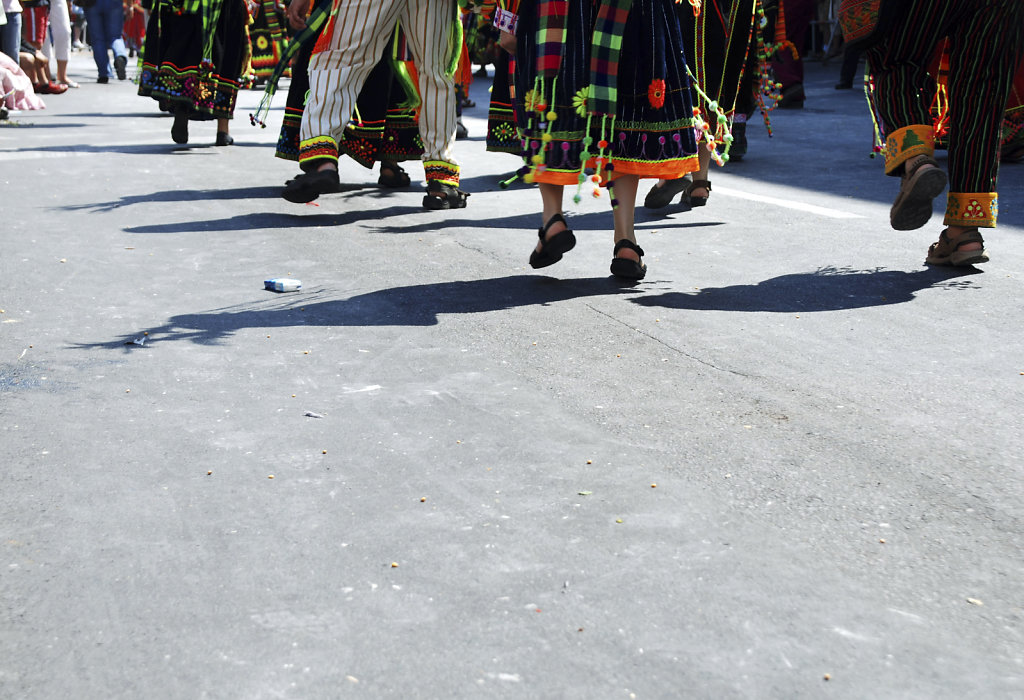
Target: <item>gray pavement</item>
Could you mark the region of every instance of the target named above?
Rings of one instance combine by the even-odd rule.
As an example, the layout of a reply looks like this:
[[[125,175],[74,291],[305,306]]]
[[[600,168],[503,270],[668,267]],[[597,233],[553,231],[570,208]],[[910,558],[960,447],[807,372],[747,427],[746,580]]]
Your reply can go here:
[[[558,266],[535,272],[525,264],[539,223],[539,197],[527,186],[501,191],[495,183],[518,162],[484,150],[487,84],[474,83],[469,140],[458,142],[470,207],[451,213],[422,211],[421,169],[413,162],[414,187],[396,193],[375,188],[376,174],[346,161],[341,176],[353,189],[306,206],[289,204],[278,193],[297,166],[272,157],[284,104],[282,92],[265,131],[247,124],[260,94],[243,92],[233,125],[236,146],[215,148],[213,123],[192,126],[189,147],[170,143],[170,119],[124,81],[98,86],[88,54],[75,53],[70,74],[83,85],[0,127],[0,531],[0,698],[1024,698],[1023,423],[1024,165],[1003,167],[999,228],[987,235],[992,262],[978,270],[954,271],[923,267],[924,252],[941,228],[941,200],[926,229],[895,233],[886,219],[896,185],[870,157],[870,122],[861,93],[833,91],[839,64],[809,65],[807,108],[772,113],[773,139],[752,123],[748,158],[711,173],[714,191],[706,209],[637,213],[650,273],[638,287],[620,286],[607,276],[612,247],[607,197],[569,206],[580,243]],[[264,278],[301,278],[299,294],[264,292]]]

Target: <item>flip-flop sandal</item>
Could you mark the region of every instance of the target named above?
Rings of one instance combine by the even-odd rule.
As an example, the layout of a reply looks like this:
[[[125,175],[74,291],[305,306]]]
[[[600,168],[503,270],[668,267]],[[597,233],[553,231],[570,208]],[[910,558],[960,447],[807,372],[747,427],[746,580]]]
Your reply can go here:
[[[322,194],[335,193],[341,191],[339,175],[337,171],[329,169],[300,174],[294,179],[288,181],[282,193],[282,197],[288,201],[295,203],[307,203],[315,200]]]
[[[576,239],[571,229],[567,228],[548,239],[546,235],[551,226],[559,222],[567,226],[568,225],[562,214],[558,212],[544,226],[538,230],[538,235],[541,242],[540,250],[534,249],[530,256],[529,263],[533,269],[538,269],[552,265],[560,261],[565,253],[574,248],[576,244]]]
[[[938,241],[930,246],[926,260],[926,264],[935,265],[968,266],[988,262],[989,258],[984,248],[984,240],[978,231],[969,231],[962,234],[955,239],[950,239],[947,234],[948,229],[944,229],[941,233]],[[981,243],[983,248],[961,252],[960,247],[969,243]]]
[[[624,239],[615,244],[613,252],[613,258],[610,268],[612,275],[621,278],[633,280],[640,280],[644,278],[648,268],[640,261],[636,261],[626,258],[621,258],[617,257],[618,252],[624,248],[631,250],[642,258],[644,254],[644,250],[628,239]]]
[[[932,200],[943,192],[947,183],[947,175],[933,158],[924,157],[915,164],[914,168],[905,174],[898,194],[890,210],[890,220],[892,228],[896,230],[915,230],[925,225],[932,216]]]

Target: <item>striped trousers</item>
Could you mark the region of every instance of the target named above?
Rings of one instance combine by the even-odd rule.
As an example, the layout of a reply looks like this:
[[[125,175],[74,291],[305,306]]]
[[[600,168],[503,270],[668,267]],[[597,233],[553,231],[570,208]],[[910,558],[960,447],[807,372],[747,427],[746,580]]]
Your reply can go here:
[[[452,154],[456,127],[456,98],[453,77],[447,74],[447,68],[459,46],[452,46],[451,31],[458,14],[456,0],[334,0],[331,19],[321,34],[309,64],[310,92],[300,126],[300,167],[306,171],[315,170],[322,162],[338,159],[337,146],[351,117],[359,93],[392,36],[396,22],[400,22],[416,64],[421,104],[418,120],[420,135],[424,149],[423,160],[427,179],[458,186],[460,169]]]
[[[900,0],[906,5],[885,38],[865,54],[874,79],[876,104],[886,132],[886,174],[902,175],[904,163],[915,156],[934,153],[934,140],[930,110],[936,91],[936,79],[926,71],[941,39],[950,37],[950,60],[948,86],[949,112],[948,166],[949,186],[945,225],[995,227],[998,208],[996,185],[998,177],[1001,121],[1018,61],[1024,46],[1024,0]]]

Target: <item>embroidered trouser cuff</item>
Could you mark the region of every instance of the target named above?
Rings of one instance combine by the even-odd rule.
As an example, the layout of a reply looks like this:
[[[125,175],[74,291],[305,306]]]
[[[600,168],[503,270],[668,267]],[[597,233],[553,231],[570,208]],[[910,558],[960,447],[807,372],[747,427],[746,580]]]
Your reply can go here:
[[[948,226],[974,227],[995,228],[998,211],[998,198],[997,193],[963,193],[949,192],[947,196],[947,205],[944,220],[944,224]]]
[[[300,140],[299,159],[300,168],[306,172],[315,171],[322,163],[331,162],[337,165],[339,155],[336,141],[331,136],[317,136],[312,138]]]
[[[432,160],[424,159],[423,164],[427,182],[435,181],[458,188],[460,180],[460,169],[459,165],[449,162],[441,160]]]
[[[903,171],[903,166],[905,162],[919,155],[934,156],[934,141],[933,130],[930,125],[912,125],[898,129],[887,136],[886,141],[886,156],[885,171],[887,175],[901,175]]]

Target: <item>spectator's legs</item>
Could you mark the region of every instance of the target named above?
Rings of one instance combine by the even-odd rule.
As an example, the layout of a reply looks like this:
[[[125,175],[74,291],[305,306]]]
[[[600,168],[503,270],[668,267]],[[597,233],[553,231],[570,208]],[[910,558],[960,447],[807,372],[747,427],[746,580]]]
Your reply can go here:
[[[106,11],[103,1],[96,4],[85,10],[89,41],[93,54],[98,73],[98,78],[104,82],[110,77],[112,69],[108,52],[111,42],[111,37],[107,32]]]
[[[50,17],[49,24],[52,41],[52,50],[50,42],[45,42],[43,51],[48,58],[52,56],[56,58],[57,72],[57,80],[62,83],[71,85],[67,75],[67,67],[70,55],[71,43],[71,26],[67,0],[50,0]]]
[[[7,20],[7,24],[0,27],[2,39],[2,51],[16,62],[19,62],[19,49],[21,41],[22,31],[22,12],[6,14]]]

